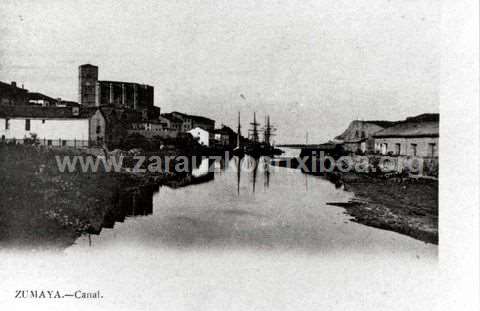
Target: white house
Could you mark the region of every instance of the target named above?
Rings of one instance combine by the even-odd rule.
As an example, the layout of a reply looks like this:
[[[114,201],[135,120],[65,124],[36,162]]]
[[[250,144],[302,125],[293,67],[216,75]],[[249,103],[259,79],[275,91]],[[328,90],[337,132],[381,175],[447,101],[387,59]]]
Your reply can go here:
[[[67,146],[78,147],[87,146],[93,141],[99,140],[103,141],[105,134],[105,120],[100,110],[86,110],[81,113],[78,107],[66,107],[64,108],[52,107],[18,106],[0,107],[0,139],[3,141],[14,141],[18,143],[23,143],[25,139],[31,139],[34,135],[41,144],[55,146]],[[103,122],[98,121],[103,118]]]
[[[209,132],[199,127],[196,127],[187,132],[190,133],[194,138],[198,138],[198,142],[202,145],[207,146],[209,146],[209,142],[210,136]]]

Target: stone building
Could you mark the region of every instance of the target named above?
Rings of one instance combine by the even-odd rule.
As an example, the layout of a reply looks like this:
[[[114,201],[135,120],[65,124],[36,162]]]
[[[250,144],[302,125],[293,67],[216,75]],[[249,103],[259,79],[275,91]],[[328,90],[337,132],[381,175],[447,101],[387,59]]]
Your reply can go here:
[[[439,136],[439,114],[423,114],[418,116],[409,118],[393,126],[378,132],[373,135],[375,144],[375,150],[384,155],[405,156],[409,156],[427,158],[438,158]]]
[[[149,85],[136,83],[117,81],[106,81],[98,80],[98,67],[89,64],[79,66],[79,104],[85,107],[101,107],[105,106],[112,107],[119,109],[132,110],[142,113],[143,119],[157,119],[160,113],[159,108],[154,106],[154,87]]]
[[[96,83],[98,80],[98,67],[90,64],[85,64],[80,66],[79,67],[79,72],[78,83],[79,81],[78,92],[79,90],[78,100],[81,105],[85,107],[91,107],[95,106],[96,100]]]

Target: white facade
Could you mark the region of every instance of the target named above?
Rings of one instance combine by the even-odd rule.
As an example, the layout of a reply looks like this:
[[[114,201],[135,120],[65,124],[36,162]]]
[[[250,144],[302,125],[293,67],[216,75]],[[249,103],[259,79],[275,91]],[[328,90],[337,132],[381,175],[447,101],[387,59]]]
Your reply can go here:
[[[14,139],[21,142],[24,138],[31,138],[31,134],[36,134],[38,140],[42,143],[44,142],[50,145],[73,145],[73,142],[86,142],[88,145],[89,135],[89,119],[86,118],[82,119],[70,118],[60,119],[62,118],[54,119],[20,118],[14,118],[10,119],[0,118],[0,139],[10,140]]]
[[[387,155],[389,152],[393,155],[407,156],[426,157],[438,157],[439,153],[439,137],[419,137],[415,138],[401,137],[398,138],[394,137],[391,138],[375,138],[375,150],[379,151],[383,155]]]
[[[194,138],[198,138],[200,144],[205,146],[209,146],[209,132],[201,128],[197,127],[193,129],[189,131],[188,131]]]

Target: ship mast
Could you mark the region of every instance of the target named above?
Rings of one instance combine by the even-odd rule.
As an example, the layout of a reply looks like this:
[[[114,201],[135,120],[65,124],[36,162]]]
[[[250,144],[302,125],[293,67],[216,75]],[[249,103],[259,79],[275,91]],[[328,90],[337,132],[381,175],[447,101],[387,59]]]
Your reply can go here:
[[[264,129],[264,143],[268,146],[270,146],[270,141],[272,136],[276,136],[273,133],[276,129],[271,125],[269,116],[267,116],[266,119],[266,125]]]
[[[240,112],[238,112],[238,121],[237,138],[237,148],[240,148],[241,133],[240,116]]]
[[[254,144],[258,143],[259,139],[258,134],[258,127],[260,124],[256,122],[256,114],[254,111],[254,119],[252,123],[249,123],[253,126],[252,127],[251,133],[252,131],[251,137],[252,141]]]

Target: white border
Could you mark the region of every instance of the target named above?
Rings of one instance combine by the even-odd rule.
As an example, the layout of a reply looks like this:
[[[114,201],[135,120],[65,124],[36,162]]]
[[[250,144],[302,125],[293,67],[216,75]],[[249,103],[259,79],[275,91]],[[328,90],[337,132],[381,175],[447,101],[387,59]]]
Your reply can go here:
[[[479,297],[480,293],[479,282],[479,160],[479,47],[479,1],[471,1],[445,0],[442,9],[442,52],[440,98],[441,109],[440,174],[440,244],[439,242],[441,280],[438,310],[479,310]]]

